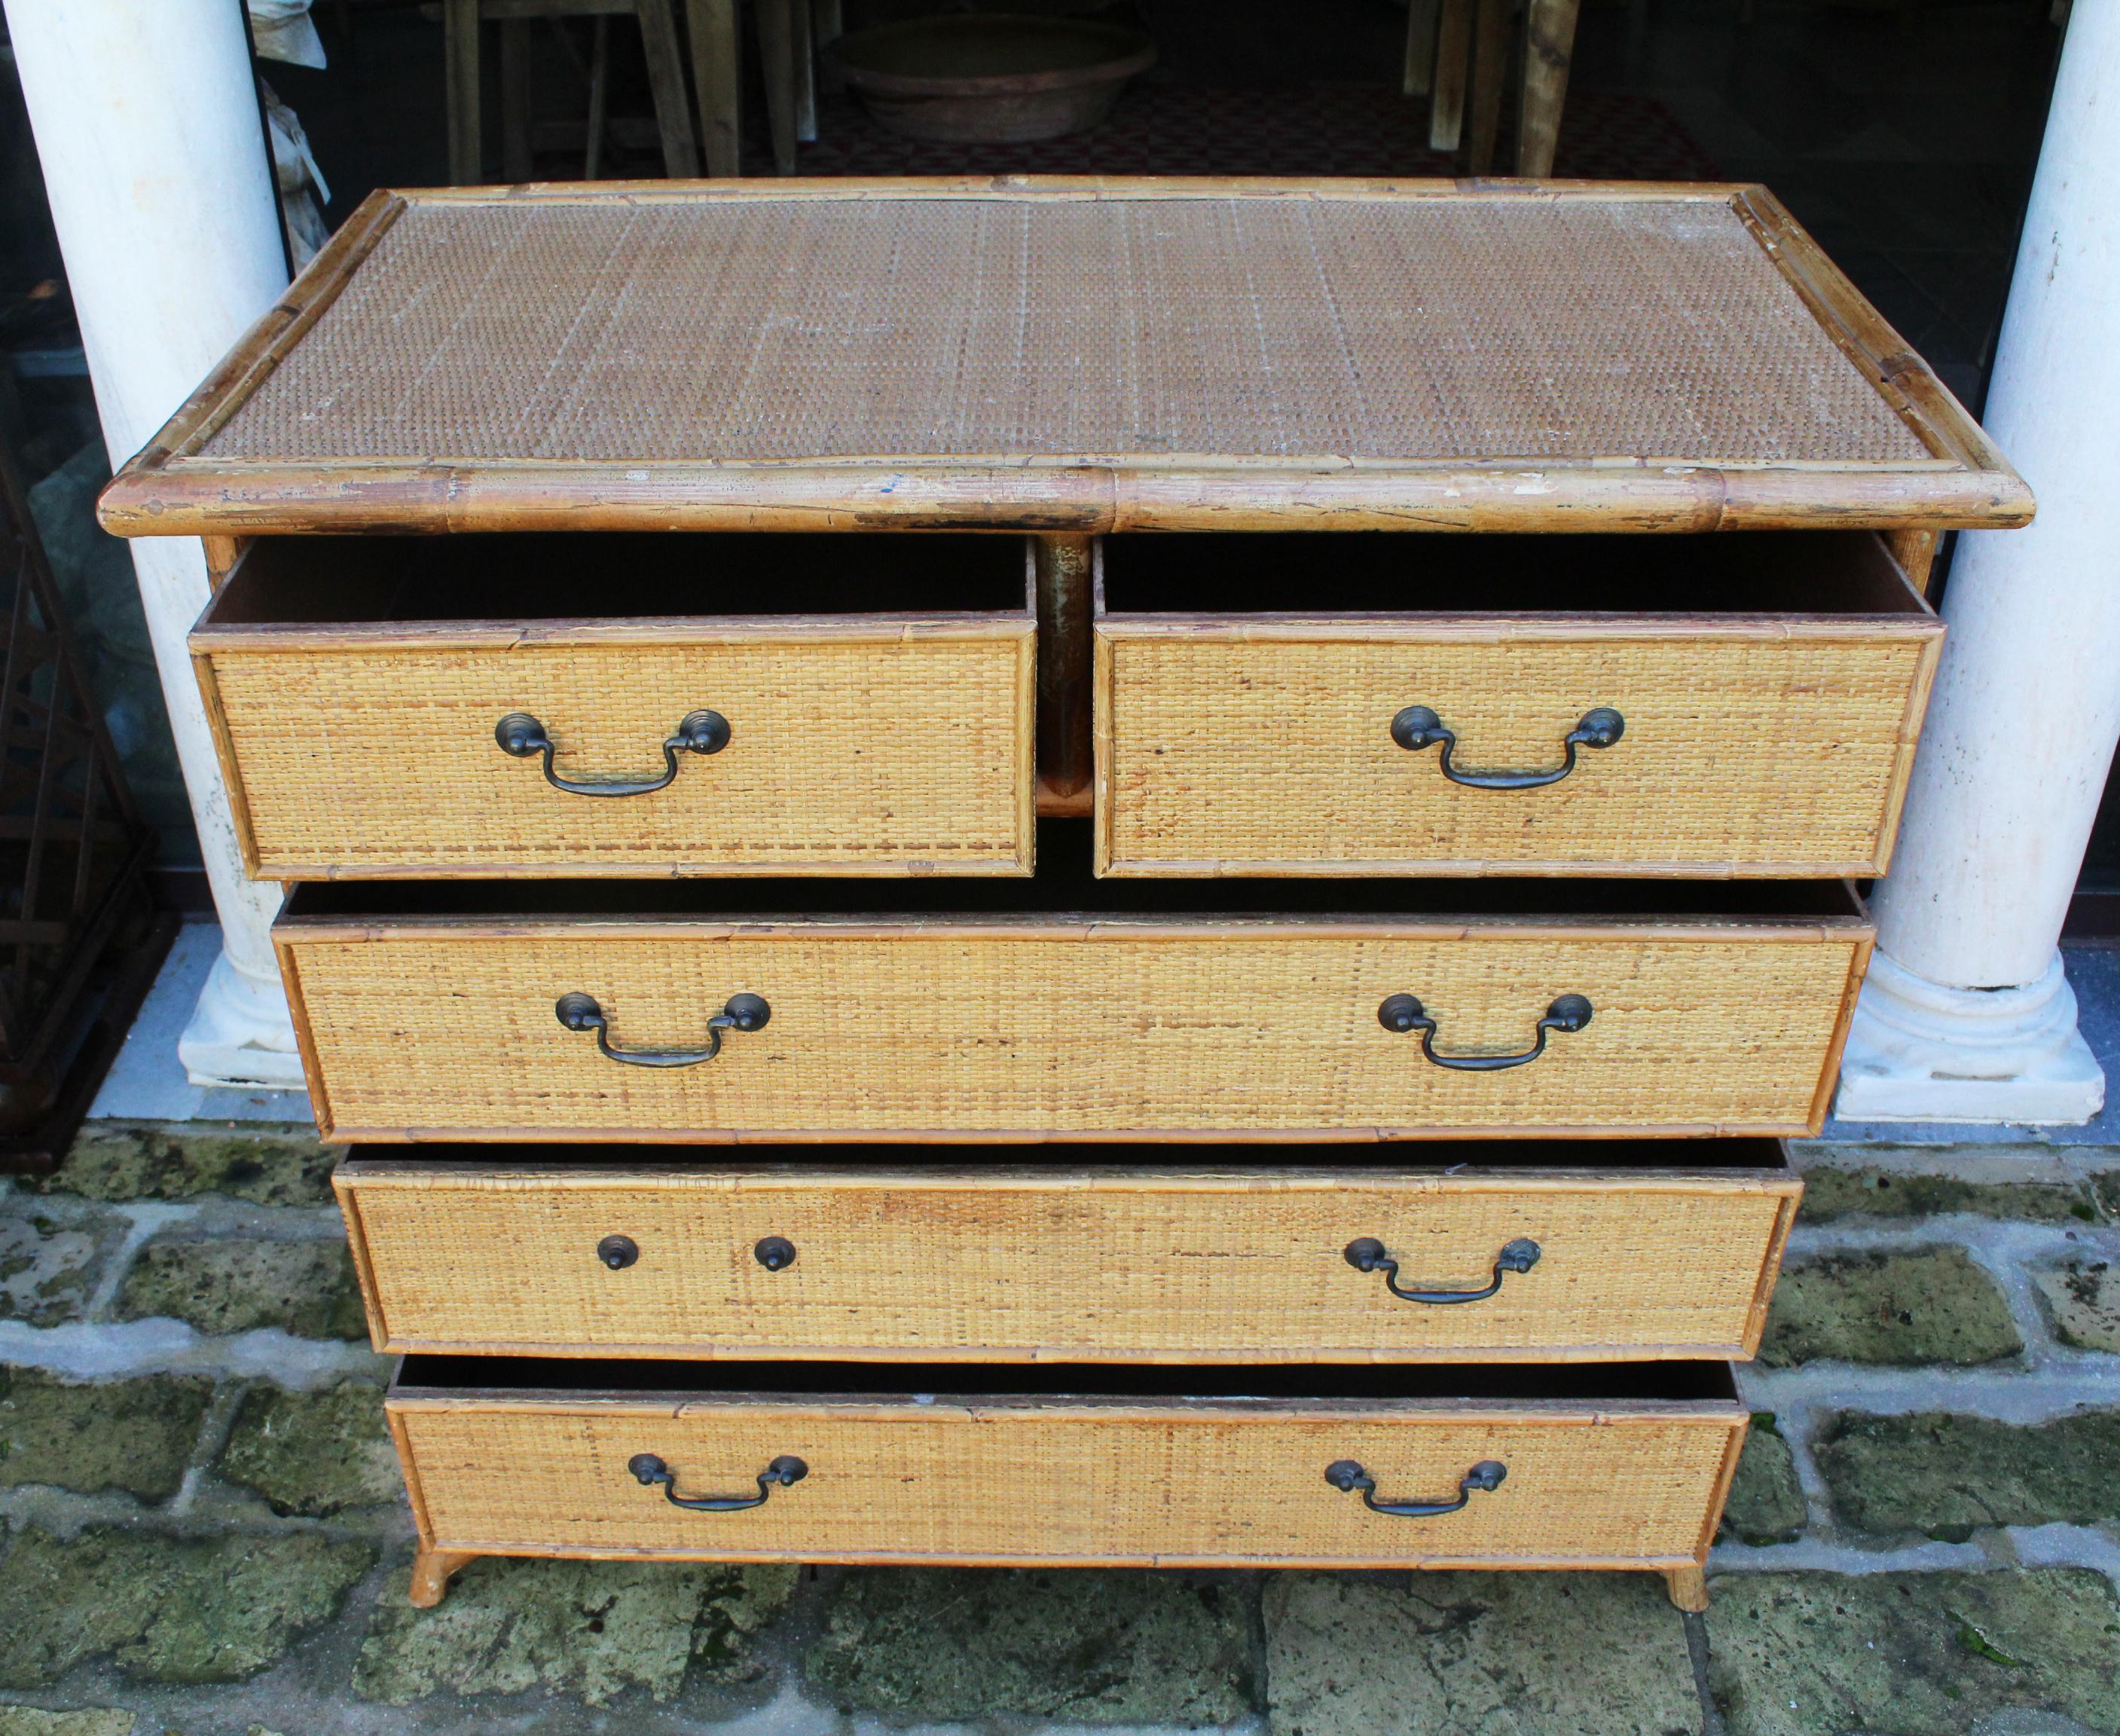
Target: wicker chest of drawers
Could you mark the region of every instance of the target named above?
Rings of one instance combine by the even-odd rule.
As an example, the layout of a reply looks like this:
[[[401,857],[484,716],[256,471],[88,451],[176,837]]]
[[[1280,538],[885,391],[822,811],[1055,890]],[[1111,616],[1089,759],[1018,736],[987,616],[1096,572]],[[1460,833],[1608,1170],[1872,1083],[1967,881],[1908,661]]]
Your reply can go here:
[[[1029,181],[682,184],[377,195],[105,496],[111,529],[207,537],[216,589],[192,642],[249,866],[291,888],[276,932],[320,1126],[351,1146],[336,1176],[377,1347],[403,1357],[388,1404],[421,1538],[416,1601],[484,1552],[845,1561],[1640,1567],[1690,1608],[1746,1426],[1727,1361],[1754,1354],[1800,1189],[1779,1138],[1818,1129],[1872,937],[1853,879],[1885,871],[1942,631],[1923,596],[1940,532],[2025,522],[2029,494],[1956,404],[1760,188],[1674,186]]]

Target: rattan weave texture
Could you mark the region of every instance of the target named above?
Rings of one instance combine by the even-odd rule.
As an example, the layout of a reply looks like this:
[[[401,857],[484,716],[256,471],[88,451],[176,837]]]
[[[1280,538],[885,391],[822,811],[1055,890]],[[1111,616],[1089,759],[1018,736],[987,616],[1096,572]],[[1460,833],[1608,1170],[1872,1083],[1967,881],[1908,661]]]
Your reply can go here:
[[[584,1408],[416,1410],[402,1413],[435,1539],[440,1547],[546,1553],[592,1548],[786,1557],[811,1561],[900,1555],[980,1561],[1211,1559],[1412,1563],[1426,1556],[1579,1559],[1691,1558],[1700,1541],[1735,1418],[1520,1421],[1501,1411],[1480,1420],[1423,1421],[1411,1408],[1390,1418],[1370,1407],[1342,1418],[1164,1413],[1150,1400],[1127,1411],[1088,1412],[1055,1401],[1030,1409],[923,1406],[916,1416],[714,1402],[664,1416],[613,1416]],[[809,1463],[809,1478],[752,1511],[723,1515],[678,1512],[626,1472],[626,1459],[644,1451],[664,1457],[687,1492],[743,1492],[773,1455],[793,1453]],[[1325,1482],[1324,1468],[1350,1457],[1372,1469],[1385,1499],[1440,1498],[1476,1463],[1495,1458],[1508,1465],[1508,1481],[1462,1511],[1419,1524],[1376,1515]]]
[[[1197,1357],[1347,1361],[1595,1350],[1606,1355],[1747,1355],[1761,1280],[1786,1197],[1754,1181],[1548,1183],[1491,1187],[1468,1180],[1365,1181],[1290,1189],[1239,1180],[1174,1191],[1117,1176],[1093,1189],[982,1178],[946,1190],[862,1184],[836,1187],[656,1177],[625,1185],[550,1174],[496,1183],[491,1177],[345,1183],[388,1338],[400,1347],[669,1355],[764,1354],[1170,1359]],[[1439,1308],[1396,1300],[1342,1257],[1348,1242],[1369,1235],[1384,1240],[1413,1286],[1478,1289],[1506,1242],[1530,1236],[1543,1250],[1540,1264],[1480,1304]],[[615,1228],[635,1240],[639,1262],[614,1273],[588,1255]],[[793,1240],[794,1264],[770,1273],[752,1258],[753,1242],[769,1232]]]
[[[1904,637],[1797,638],[1764,624],[1748,635],[1703,626],[1698,638],[1594,636],[1499,627],[1486,642],[1382,631],[1315,643],[1262,640],[1241,626],[1137,639],[1108,628],[1109,702],[1100,713],[1109,855],[1120,871],[1179,873],[1281,864],[1447,863],[1463,872],[1560,863],[1609,874],[1635,867],[1810,875],[1879,872],[1920,717],[1915,700],[1933,650],[1921,622]],[[1586,752],[1564,782],[1511,794],[1462,788],[1444,778],[1438,752],[1402,750],[1388,732],[1399,708],[1428,704],[1458,733],[1457,763],[1468,770],[1550,769],[1561,764],[1560,741],[1591,706],[1616,706],[1626,719],[1625,737],[1609,749]]]
[[[940,924],[874,938],[793,923],[774,931],[633,937],[620,932],[349,942],[282,933],[306,1009],[326,1112],[339,1134],[411,1129],[758,1133],[1244,1131],[1704,1126],[1764,1133],[1808,1129],[1859,943],[1846,933],[1814,930],[1815,938],[1559,933],[1411,937],[1386,926],[1314,937],[1295,924],[1136,933],[1118,923],[1059,926],[1046,938]],[[769,1027],[732,1036],[718,1061],[675,1070],[618,1065],[554,1018],[555,998],[575,989],[596,996],[621,1046],[676,1046],[700,1040],[705,1013],[737,991],[764,994],[774,1009]],[[1396,992],[1415,993],[1440,1022],[1444,1051],[1520,1051],[1554,996],[1583,993],[1597,1008],[1594,1022],[1526,1067],[1473,1074],[1426,1063],[1416,1041],[1378,1025],[1379,1002]]]
[[[974,198],[411,203],[317,323],[203,449],[210,459],[741,460],[983,455],[1155,459],[1188,454],[1389,460],[1630,457],[1748,463],[1924,461],[1930,453],[1834,344],[1729,206],[1709,198],[1306,200],[1231,196],[1038,203]]]

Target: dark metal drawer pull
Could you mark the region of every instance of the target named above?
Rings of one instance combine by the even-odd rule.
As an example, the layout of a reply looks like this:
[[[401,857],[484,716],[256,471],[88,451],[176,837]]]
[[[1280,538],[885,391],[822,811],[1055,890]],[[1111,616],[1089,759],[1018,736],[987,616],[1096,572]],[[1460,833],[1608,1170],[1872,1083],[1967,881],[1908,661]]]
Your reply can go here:
[[[572,1031],[594,1031],[600,1052],[612,1060],[632,1065],[662,1068],[686,1067],[714,1059],[720,1051],[724,1031],[751,1032],[763,1028],[769,1020],[770,1008],[765,999],[754,994],[741,994],[730,997],[722,1012],[708,1020],[709,1043],[704,1049],[684,1050],[657,1049],[620,1050],[610,1043],[607,1016],[593,997],[578,990],[562,995],[554,1007],[558,1021]]]
[[[1438,1516],[1466,1508],[1474,1491],[1491,1492],[1500,1485],[1507,1475],[1505,1465],[1490,1460],[1476,1464],[1460,1481],[1456,1499],[1436,1501],[1388,1502],[1375,1499],[1375,1482],[1359,1462],[1344,1459],[1329,1466],[1325,1473],[1327,1482],[1344,1492],[1360,1492],[1365,1506],[1374,1511],[1391,1516],[1413,1517]]]
[[[726,718],[712,710],[690,711],[680,721],[676,732],[662,744],[667,766],[662,776],[649,780],[603,780],[578,781],[560,778],[554,769],[556,747],[542,723],[528,714],[512,713],[502,718],[495,727],[495,738],[502,751],[513,757],[526,758],[542,754],[543,776],[551,785],[565,793],[591,797],[627,797],[650,794],[668,787],[678,775],[680,752],[714,755],[727,746],[732,733]]]
[[[1542,1250],[1536,1241],[1527,1238],[1511,1240],[1500,1252],[1492,1268],[1492,1282],[1483,1288],[1465,1291],[1403,1289],[1397,1282],[1399,1263],[1389,1255],[1383,1243],[1374,1238],[1361,1238],[1350,1243],[1343,1251],[1346,1262],[1361,1273],[1383,1272],[1389,1294],[1402,1300],[1431,1305],[1450,1305],[1477,1301],[1493,1296],[1501,1289],[1505,1274],[1527,1273],[1541,1259]]]
[[[1602,749],[1618,742],[1626,728],[1621,713],[1607,706],[1588,710],[1564,739],[1564,756],[1560,767],[1546,772],[1474,772],[1459,770],[1453,762],[1457,738],[1432,708],[1416,704],[1398,711],[1391,725],[1392,738],[1402,747],[1415,752],[1440,743],[1439,766],[1446,779],[1462,786],[1495,790],[1522,790],[1553,784],[1569,776],[1576,767],[1579,747]]]
[[[1495,1071],[1528,1063],[1545,1053],[1550,1032],[1578,1033],[1591,1022],[1593,1008],[1587,998],[1578,994],[1564,994],[1555,998],[1537,1023],[1535,1045],[1524,1053],[1511,1055],[1443,1055],[1433,1046],[1438,1023],[1425,1013],[1421,1003],[1411,994],[1397,994],[1387,997],[1379,1006],[1378,1017],[1386,1029],[1399,1033],[1419,1032],[1422,1053],[1432,1063],[1457,1071]]]
[[[676,1491],[676,1474],[658,1455],[642,1453],[629,1459],[628,1469],[644,1487],[661,1487],[671,1505],[690,1510],[717,1512],[742,1510],[765,1504],[775,1486],[790,1486],[807,1476],[809,1468],[804,1459],[791,1455],[777,1456],[755,1479],[759,1492],[755,1496],[723,1496],[681,1497]]]

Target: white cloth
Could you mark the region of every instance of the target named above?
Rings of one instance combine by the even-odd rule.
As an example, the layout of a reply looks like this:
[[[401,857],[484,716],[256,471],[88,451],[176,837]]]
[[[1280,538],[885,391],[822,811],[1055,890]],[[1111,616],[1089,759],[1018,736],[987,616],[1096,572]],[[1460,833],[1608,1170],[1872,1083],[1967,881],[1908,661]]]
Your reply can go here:
[[[245,0],[258,57],[315,68],[323,68],[327,63],[324,49],[310,14],[313,0]]]

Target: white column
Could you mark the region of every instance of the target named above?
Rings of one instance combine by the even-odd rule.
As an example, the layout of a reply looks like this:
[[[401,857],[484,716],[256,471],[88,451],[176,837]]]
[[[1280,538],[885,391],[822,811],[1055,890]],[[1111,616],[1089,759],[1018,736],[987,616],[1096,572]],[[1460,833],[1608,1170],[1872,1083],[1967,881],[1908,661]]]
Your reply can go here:
[[[138,450],[286,285],[285,263],[238,0],[7,0],[7,22],[86,352],[107,446],[117,463]],[[134,542],[135,566],[225,944],[179,1049],[193,1082],[294,1087],[301,1080],[298,1054],[267,933],[281,889],[248,884],[240,868],[229,806],[185,647],[185,635],[209,593],[201,544],[189,538]]]
[[[2038,495],[2038,518],[2027,530],[1967,533],[1960,541],[1943,605],[1949,635],[1890,873],[1877,894],[1880,947],[1852,1029],[1836,1108],[1847,1119],[2080,1124],[2099,1111],[2104,1080],[2080,1035],[2056,944],[2120,731],[2120,538],[2113,514],[2120,482],[2120,3],[2078,5],[2069,26],[2000,343],[1985,424]]]

